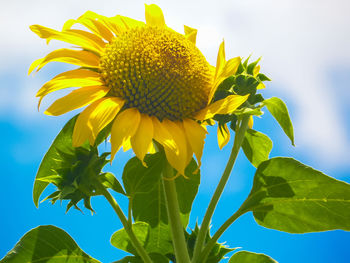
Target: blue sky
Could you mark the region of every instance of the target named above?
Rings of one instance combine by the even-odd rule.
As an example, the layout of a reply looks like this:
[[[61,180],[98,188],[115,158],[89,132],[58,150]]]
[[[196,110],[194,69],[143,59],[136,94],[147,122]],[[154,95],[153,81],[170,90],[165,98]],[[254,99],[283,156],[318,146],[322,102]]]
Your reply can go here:
[[[254,58],[262,56],[261,69],[273,80],[264,91],[264,97],[279,96],[288,104],[295,129],[296,147],[292,147],[284,134],[267,112],[261,119],[256,118],[254,128],[269,135],[275,141],[271,156],[291,156],[336,178],[350,182],[349,132],[350,94],[347,86],[350,73],[350,19],[348,15],[350,4],[347,0],[312,0],[306,1],[248,0],[244,1],[190,1],[155,1],[163,10],[167,24],[180,32],[185,24],[199,29],[197,41],[198,46],[211,63],[215,64],[217,50],[221,41],[225,37],[227,57],[241,56],[246,57],[253,53]],[[110,235],[121,227],[112,210],[102,198],[96,198],[92,203],[97,213],[93,216],[87,211],[83,214],[73,210],[66,214],[63,206],[43,202],[37,210],[32,201],[31,193],[34,178],[41,159],[62,126],[74,113],[58,117],[51,117],[37,111],[35,93],[43,83],[67,67],[53,63],[34,76],[27,77],[26,73],[30,63],[63,44],[53,42],[48,46],[27,29],[30,24],[40,24],[59,29],[67,19],[79,17],[86,9],[109,16],[120,13],[143,21],[144,11],[144,1],[65,1],[28,1],[15,0],[10,3],[0,2],[0,30],[2,37],[0,44],[0,135],[2,139],[0,150],[2,191],[0,191],[0,259],[4,256],[25,232],[38,225],[53,224],[66,230],[86,252],[103,262],[111,262],[123,255],[109,244]],[[350,233],[338,231],[300,235],[292,235],[260,227],[254,221],[252,214],[248,214],[239,219],[221,239],[231,246],[268,254],[280,262],[313,262],[317,263],[338,262],[347,262],[350,255],[347,245],[350,241]],[[190,227],[203,216],[205,209],[227,159],[230,146],[221,151],[217,147],[215,131],[211,130],[207,140],[203,161],[200,192],[195,202]],[[254,169],[241,154],[214,218],[214,230],[236,209],[249,193],[254,173]],[[111,170],[120,176],[124,163],[133,153],[118,154],[119,162],[115,162]],[[43,102],[44,110],[57,95],[53,95]]]

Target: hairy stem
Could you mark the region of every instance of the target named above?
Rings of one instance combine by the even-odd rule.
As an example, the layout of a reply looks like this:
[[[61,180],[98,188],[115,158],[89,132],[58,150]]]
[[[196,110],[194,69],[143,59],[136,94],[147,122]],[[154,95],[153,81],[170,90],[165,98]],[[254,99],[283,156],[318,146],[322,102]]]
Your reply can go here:
[[[200,228],[196,242],[193,256],[192,261],[194,263],[200,263],[199,258],[203,248],[207,231],[209,227],[210,221],[212,217],[218,202],[220,198],[228,180],[243,141],[245,133],[248,127],[248,123],[250,116],[248,115],[243,117],[241,124],[237,130],[235,135],[234,144],[228,161],[222,176],[213,195],[205,214]]]
[[[176,260],[176,262],[183,263],[190,263],[190,259],[184,234],[184,229],[183,225],[181,221],[175,182],[173,178],[173,169],[167,161],[163,171],[163,185],[165,196],[168,216],[171,229],[172,237]]]
[[[120,220],[123,226],[131,241],[133,246],[139,255],[145,263],[152,263],[152,261],[148,254],[139,241],[135,235],[132,229],[132,227],[122,210],[114,198],[102,184],[99,184],[99,189],[104,197],[105,197],[112,207],[116,213]]]

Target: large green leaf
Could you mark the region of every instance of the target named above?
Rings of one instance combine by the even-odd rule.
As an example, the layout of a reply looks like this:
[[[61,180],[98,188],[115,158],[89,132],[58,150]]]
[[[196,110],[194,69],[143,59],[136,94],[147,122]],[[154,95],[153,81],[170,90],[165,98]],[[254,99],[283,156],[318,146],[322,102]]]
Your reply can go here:
[[[293,127],[288,111],[287,107],[284,102],[280,99],[276,97],[273,97],[268,99],[264,100],[262,104],[265,105],[274,118],[275,118],[282,128],[285,133],[289,138],[290,139],[293,146],[294,146],[294,134]]]
[[[124,228],[120,230],[119,230],[112,235],[111,240],[111,244],[117,248],[123,250],[132,254],[137,255],[137,253],[133,246],[129,237],[127,233]],[[149,233],[149,226],[147,223],[143,222],[137,222],[132,225],[132,230],[142,246],[144,246],[147,241]]]
[[[69,153],[73,152],[72,140],[72,136],[73,130],[77,117],[76,116],[69,120],[60,132],[55,139],[47,152],[44,157],[41,163],[36,176],[33,189],[33,200],[36,206],[38,207],[39,198],[44,190],[48,186],[49,182],[39,180],[40,178],[49,176],[56,175],[55,170],[60,169],[60,160],[62,157],[58,152],[65,152]]]
[[[236,253],[230,258],[229,263],[277,263],[277,261],[276,261],[270,257],[264,254],[260,254],[246,251],[240,251]]]
[[[16,245],[0,262],[3,263],[20,263],[27,262],[44,263],[48,262],[53,263],[96,263],[100,262],[92,258],[81,250],[72,238],[64,231],[54,226],[47,225],[49,226],[40,226],[31,230],[24,235]]]
[[[145,161],[147,168],[136,158],[129,161],[125,168],[123,175],[123,181],[127,194],[132,197],[130,199],[134,220],[137,221],[147,222],[150,226],[148,241],[145,247],[148,252],[157,252],[164,255],[173,252],[173,250],[169,227],[161,177],[162,170],[159,167],[163,168],[164,153],[158,153],[153,155],[147,155]],[[188,222],[193,201],[197,193],[200,180],[200,174],[196,163],[193,159],[185,170],[185,177],[181,176],[175,179],[181,216],[183,224],[186,228]]]
[[[267,160],[269,157],[269,153],[271,152],[272,146],[272,142],[268,136],[252,129],[248,129],[246,133],[245,132],[245,137],[242,146],[242,148],[246,156],[251,163],[256,167],[263,161]]]
[[[147,167],[143,165],[141,161],[136,157],[133,158],[128,161],[124,168],[122,179],[127,195],[132,198],[139,194],[146,193],[150,192],[155,185],[160,181],[164,161],[163,157],[161,153],[157,153],[152,155],[146,155],[144,160],[147,165]]]
[[[136,256],[128,256],[120,260],[113,262],[114,263],[144,263],[144,262],[140,257]],[[167,263],[170,261],[166,257],[160,254],[156,253],[150,253],[149,255],[153,262],[156,263]]]
[[[255,175],[252,191],[240,209],[243,212],[252,211],[256,220],[260,225],[277,230],[293,233],[301,233],[332,230],[337,229],[350,230],[350,185],[344,182],[339,181],[309,167],[293,159],[280,157],[271,159],[260,164]]]

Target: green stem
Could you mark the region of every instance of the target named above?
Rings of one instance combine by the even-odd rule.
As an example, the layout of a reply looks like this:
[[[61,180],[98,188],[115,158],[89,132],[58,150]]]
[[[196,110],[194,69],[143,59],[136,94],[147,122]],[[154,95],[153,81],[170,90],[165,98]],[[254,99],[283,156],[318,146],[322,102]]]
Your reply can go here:
[[[201,256],[200,257],[200,261],[198,262],[206,262],[208,256],[213,248],[220,237],[234,221],[246,212],[248,211],[241,211],[240,209],[234,213],[231,217],[224,222],[224,223],[217,231],[214,235],[208,242],[202,252]]]
[[[102,184],[98,183],[99,185],[99,189],[104,197],[105,197],[112,207],[116,213],[120,220],[124,228],[130,239],[132,244],[137,252],[138,255],[142,258],[143,262],[147,263],[151,263],[153,262],[146,251],[140,243],[133,231],[132,228],[131,224],[129,224],[128,220],[124,214],[122,210],[114,198]]]
[[[250,116],[248,115],[243,117],[242,121],[240,126],[236,132],[233,147],[229,159],[222,176],[213,195],[205,214],[199,231],[195,245],[194,252],[192,260],[193,263],[198,263],[201,261],[198,261],[202,250],[209,225],[215,209],[224,189],[227,182],[238,154],[244,138],[245,133],[247,129]]]
[[[173,178],[173,169],[167,161],[166,162],[163,172],[163,186],[165,195],[167,210],[169,220],[170,228],[171,226],[172,239],[174,247],[176,262],[183,263],[190,263],[190,259],[184,234],[184,228],[181,221],[175,182]]]

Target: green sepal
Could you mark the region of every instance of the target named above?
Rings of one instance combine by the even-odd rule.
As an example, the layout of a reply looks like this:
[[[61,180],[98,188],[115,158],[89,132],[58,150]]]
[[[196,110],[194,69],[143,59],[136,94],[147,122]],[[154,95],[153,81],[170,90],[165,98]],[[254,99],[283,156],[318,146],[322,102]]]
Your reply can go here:
[[[303,233],[324,231],[338,229],[350,231],[350,185],[344,182],[334,179],[291,158],[287,158],[277,157],[263,162],[259,165],[254,178],[253,187],[248,197],[239,210],[244,213],[252,210],[255,219],[257,223],[265,227],[291,233]]]
[[[46,262],[55,263],[71,262],[80,263],[97,263],[99,262],[83,252],[71,237],[66,232],[61,229],[51,225],[40,226],[31,230],[24,235],[15,246],[0,262],[3,263],[12,263],[35,262],[42,263]]]
[[[255,68],[261,59],[261,57],[259,58],[255,61],[251,63],[248,65],[246,70],[248,74],[253,75],[253,72]]]
[[[109,188],[120,194],[126,195],[126,194],[122,186],[115,176],[112,173],[108,172],[106,173],[104,173],[100,174],[99,179],[102,184],[107,188]]]
[[[209,254],[205,263],[217,263],[224,259],[226,254],[231,252],[235,250],[235,248],[230,248],[224,245],[217,242],[216,242],[215,246],[212,249]],[[187,245],[190,256],[191,257],[192,257],[196,240],[198,235],[199,229],[198,225],[196,223],[195,229],[191,230],[191,234],[186,232],[185,237],[186,237]],[[211,238],[210,234],[210,230],[208,229],[205,240],[206,244]]]
[[[236,252],[230,259],[228,263],[279,263],[270,257],[264,254],[255,253],[246,251],[238,251],[240,252]]]
[[[68,122],[57,136],[44,158],[40,166],[34,183],[33,194],[34,203],[38,207],[38,202],[41,195],[49,183],[54,184],[59,192],[45,198],[45,200],[52,198],[51,202],[54,204],[57,200],[69,200],[66,212],[73,206],[81,211],[77,205],[82,199],[85,207],[93,212],[90,201],[91,197],[97,195],[97,190],[95,184],[99,178],[102,168],[110,161],[106,158],[111,154],[107,152],[99,156],[97,147],[93,147],[86,143],[79,147],[72,147],[72,135],[77,116],[68,121]]]

